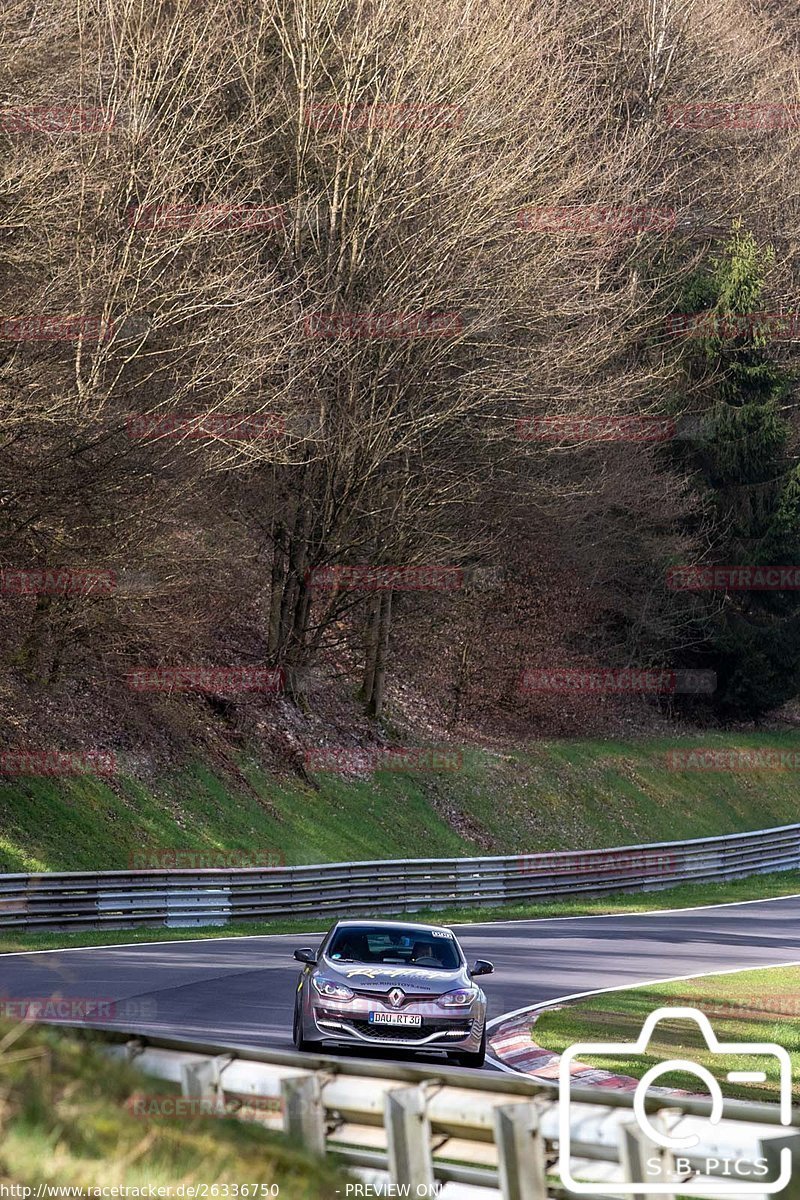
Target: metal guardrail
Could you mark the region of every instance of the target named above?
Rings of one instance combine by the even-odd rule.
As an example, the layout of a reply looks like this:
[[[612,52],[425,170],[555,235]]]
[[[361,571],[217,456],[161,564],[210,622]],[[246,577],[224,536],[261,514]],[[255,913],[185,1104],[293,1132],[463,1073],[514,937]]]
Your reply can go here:
[[[540,1200],[577,1196],[561,1182],[558,1163],[559,1101],[556,1086],[505,1075],[280,1052],[268,1052],[102,1031],[109,1054],[129,1060],[148,1075],[179,1084],[183,1095],[194,1099],[191,1115],[205,1112],[229,1115],[239,1102],[244,1116],[260,1110],[265,1127],[284,1131],[318,1154],[330,1153],[375,1186],[394,1185],[393,1195],[434,1197],[443,1184],[463,1185],[445,1190],[445,1197],[470,1196],[472,1185],[496,1190],[506,1200]],[[697,1174],[691,1186],[675,1184],[678,1195],[731,1195],[732,1180],[726,1164],[735,1159],[743,1168],[736,1181],[740,1196],[746,1195],[744,1167],[767,1162],[769,1180],[777,1178],[782,1152],[787,1149],[793,1170],[782,1200],[796,1200],[800,1193],[800,1109],[792,1110],[791,1125],[781,1124],[778,1105],[727,1100],[720,1123],[710,1123],[711,1100],[687,1096],[649,1095],[645,1103],[652,1125],[675,1138],[698,1134],[698,1144],[682,1153]],[[661,1180],[673,1181],[676,1161],[650,1141],[634,1120],[632,1094],[578,1086],[570,1097],[570,1171],[575,1180],[588,1183],[591,1196],[606,1197],[620,1181],[653,1183],[639,1174],[648,1160],[658,1159]],[[141,1099],[145,1113],[170,1107],[166,1092],[153,1102],[151,1090]]]
[[[0,875],[0,927],[71,928],[85,926],[121,927],[159,924],[171,927],[221,925],[240,920],[411,912],[423,908],[501,905],[531,899],[656,889],[681,884],[800,868],[800,824],[775,828],[715,837],[595,850],[474,858],[388,860],[269,868],[145,870]]]

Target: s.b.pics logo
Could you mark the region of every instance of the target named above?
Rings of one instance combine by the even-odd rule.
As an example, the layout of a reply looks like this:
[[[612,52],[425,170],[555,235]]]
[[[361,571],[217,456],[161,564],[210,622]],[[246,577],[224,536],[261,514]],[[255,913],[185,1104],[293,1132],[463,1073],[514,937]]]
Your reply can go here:
[[[723,1093],[717,1078],[705,1064],[686,1057],[657,1062],[644,1072],[636,1088],[633,1103],[635,1153],[623,1153],[627,1178],[625,1182],[603,1182],[602,1191],[622,1195],[747,1196],[775,1194],[787,1186],[792,1176],[792,1149],[784,1143],[785,1135],[777,1134],[772,1155],[769,1143],[775,1128],[761,1127],[746,1133],[744,1121],[723,1122]],[[575,1178],[573,1172],[580,1139],[581,1113],[569,1090],[576,1081],[573,1063],[587,1057],[620,1058],[626,1064],[638,1056],[646,1057],[657,1024],[677,1020],[694,1022],[715,1062],[716,1074],[731,1084],[765,1085],[768,1075],[778,1080],[780,1126],[791,1125],[792,1066],[788,1051],[776,1043],[720,1042],[706,1015],[689,1007],[663,1007],[649,1014],[635,1043],[576,1043],[561,1056],[559,1075],[559,1170],[564,1186],[580,1195],[598,1195],[598,1183]],[[678,1074],[696,1077],[698,1093],[710,1096],[710,1114],[692,1115],[674,1110],[654,1117],[651,1090],[664,1078]],[[669,1096],[659,1096],[659,1108],[669,1110]],[[619,1129],[622,1146],[630,1139],[624,1126]]]

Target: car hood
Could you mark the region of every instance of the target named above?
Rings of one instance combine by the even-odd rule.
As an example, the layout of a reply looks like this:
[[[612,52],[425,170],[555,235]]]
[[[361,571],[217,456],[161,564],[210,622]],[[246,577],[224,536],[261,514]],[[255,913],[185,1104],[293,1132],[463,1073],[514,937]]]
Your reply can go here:
[[[326,978],[343,983],[360,992],[385,992],[396,986],[408,993],[438,995],[459,988],[474,986],[465,967],[451,971],[438,970],[412,966],[362,964],[354,963],[335,963],[324,956],[317,969]]]

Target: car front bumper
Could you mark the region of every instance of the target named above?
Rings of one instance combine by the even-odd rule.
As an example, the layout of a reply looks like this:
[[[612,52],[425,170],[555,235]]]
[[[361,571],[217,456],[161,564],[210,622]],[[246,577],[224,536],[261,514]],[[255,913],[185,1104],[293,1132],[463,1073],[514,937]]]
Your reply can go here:
[[[485,1004],[477,1002],[462,1010],[447,1011],[434,1004],[414,1006],[404,1010],[421,1016],[422,1021],[419,1027],[395,1026],[369,1023],[369,1011],[393,1012],[373,999],[360,1003],[359,998],[354,1002],[338,1005],[326,999],[304,1005],[303,1036],[312,1041],[326,1040],[346,1045],[365,1045],[402,1048],[410,1050],[422,1048],[477,1053],[480,1047],[485,1021]]]

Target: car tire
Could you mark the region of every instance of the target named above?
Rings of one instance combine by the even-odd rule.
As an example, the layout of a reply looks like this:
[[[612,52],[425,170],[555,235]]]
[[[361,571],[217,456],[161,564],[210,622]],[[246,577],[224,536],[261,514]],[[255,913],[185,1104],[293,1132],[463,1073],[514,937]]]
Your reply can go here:
[[[487,1048],[487,1034],[486,1025],[484,1025],[479,1051],[473,1053],[469,1052],[462,1052],[454,1055],[455,1060],[460,1066],[470,1068],[482,1068],[485,1063]]]
[[[308,1053],[319,1052],[321,1049],[321,1043],[305,1039],[302,1035],[299,1008],[295,1005],[293,1020],[292,1040],[295,1047],[298,1051]]]

